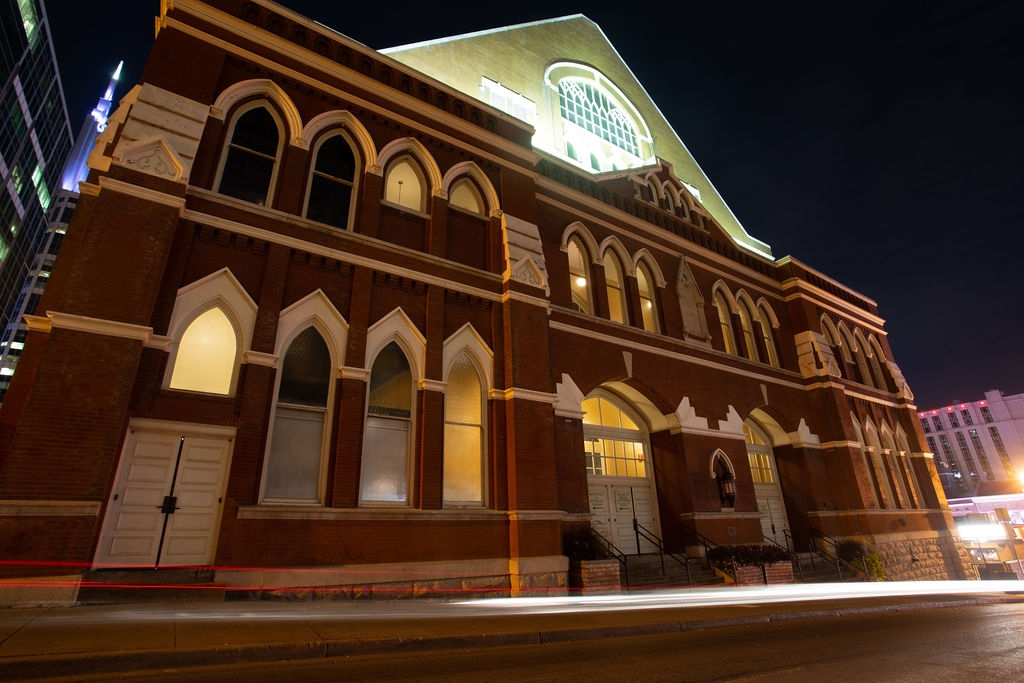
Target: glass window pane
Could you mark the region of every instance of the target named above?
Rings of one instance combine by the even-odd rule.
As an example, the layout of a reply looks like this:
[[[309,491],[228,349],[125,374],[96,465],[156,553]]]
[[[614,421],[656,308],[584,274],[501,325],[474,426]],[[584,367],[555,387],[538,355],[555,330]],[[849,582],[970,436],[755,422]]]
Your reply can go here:
[[[394,341],[383,349],[374,362],[370,381],[368,414],[373,415],[409,418],[411,414],[412,398],[412,376],[408,361],[401,349]]]
[[[322,407],[327,405],[327,397],[332,377],[330,353],[323,339],[315,328],[309,327],[297,336],[289,347],[284,360],[278,400],[281,402]]]
[[[482,429],[476,426],[448,423],[445,427],[445,447],[443,473],[443,497],[446,502],[482,503]]]
[[[184,332],[179,343],[170,381],[169,388],[227,395],[230,391],[237,349],[237,342],[233,326],[220,308],[212,308],[197,317]]]
[[[383,502],[402,503],[407,502],[409,423],[402,420],[368,417],[364,439],[364,452],[362,462],[361,489],[361,500],[365,502]]]
[[[277,406],[267,467],[264,495],[266,498],[311,501],[317,501],[319,494],[319,479],[323,441],[324,411],[312,410]]]

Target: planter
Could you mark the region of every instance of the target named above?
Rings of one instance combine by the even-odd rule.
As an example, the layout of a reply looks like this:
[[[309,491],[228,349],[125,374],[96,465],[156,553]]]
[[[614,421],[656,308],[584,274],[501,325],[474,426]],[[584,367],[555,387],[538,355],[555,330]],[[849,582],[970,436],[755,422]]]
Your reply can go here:
[[[609,593],[621,591],[620,565],[617,559],[598,559],[596,560],[575,560],[570,563],[570,588],[578,591],[582,594]]]

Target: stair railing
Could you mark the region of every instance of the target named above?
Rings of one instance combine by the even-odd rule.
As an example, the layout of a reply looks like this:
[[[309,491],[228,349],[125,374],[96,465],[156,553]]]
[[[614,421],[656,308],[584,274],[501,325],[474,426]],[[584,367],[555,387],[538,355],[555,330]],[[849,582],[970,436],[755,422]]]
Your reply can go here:
[[[811,554],[812,566],[812,570],[814,567],[814,556],[816,555],[835,567],[840,581],[844,581],[842,570],[842,564],[839,557],[838,548],[839,542],[834,538],[814,528],[812,526],[809,530],[809,549]]]
[[[689,565],[689,559],[685,554],[681,555],[667,550],[663,540],[658,536],[634,519],[633,522],[634,531],[637,541],[637,550],[640,555],[640,539],[643,538],[655,546],[658,550],[660,557],[662,575],[667,575],[665,569],[665,557],[667,556],[685,569],[688,585],[692,587],[693,583]]]
[[[738,583],[735,560],[730,556],[729,566],[733,569],[732,570],[713,567],[711,563],[711,559],[712,551],[720,547],[719,545],[715,543],[692,527],[682,525],[684,532],[692,536],[696,543],[702,547],[704,562],[707,569],[712,571],[716,569],[726,574],[732,579],[734,583]]]
[[[619,562],[622,571],[622,575],[625,585],[629,586],[628,566],[627,557],[625,553],[620,549],[609,539],[605,536],[595,527],[591,527],[594,534],[603,545],[611,557]]]
[[[783,529],[784,537],[787,541],[787,545],[783,546],[773,538],[763,534],[763,543],[774,546],[786,552],[792,565],[794,566],[800,578],[803,583],[803,571],[798,558],[794,552],[789,548],[789,540],[791,536],[789,529]]]

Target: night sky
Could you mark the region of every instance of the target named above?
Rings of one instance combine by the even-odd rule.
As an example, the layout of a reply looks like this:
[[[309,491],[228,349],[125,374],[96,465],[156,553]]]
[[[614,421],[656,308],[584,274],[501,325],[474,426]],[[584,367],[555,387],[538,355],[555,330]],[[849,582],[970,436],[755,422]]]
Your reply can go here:
[[[286,0],[282,4],[375,49],[581,13],[600,26],[750,234],[770,244],[776,257],[791,255],[877,302],[895,355],[921,409],[981,399],[985,390],[1024,393],[1024,365],[1019,347],[1024,341],[1024,269],[1020,265],[1024,142],[1024,2],[964,0],[754,3],[725,1],[639,5],[627,22],[622,3],[517,2],[508,4],[389,2],[386,16],[355,16],[347,3]],[[152,39],[158,0],[109,0],[103,3],[45,0],[74,132],[94,105],[119,60],[126,60],[117,100],[140,76]]]

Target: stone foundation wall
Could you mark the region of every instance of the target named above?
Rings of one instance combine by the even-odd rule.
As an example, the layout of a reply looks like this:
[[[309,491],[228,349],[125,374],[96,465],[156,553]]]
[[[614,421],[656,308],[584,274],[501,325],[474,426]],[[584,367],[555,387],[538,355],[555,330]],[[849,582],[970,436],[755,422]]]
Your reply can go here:
[[[947,580],[978,579],[971,566],[969,556],[961,541],[954,537],[933,537],[878,537],[873,544],[885,567],[887,580],[898,581],[925,580]]]

